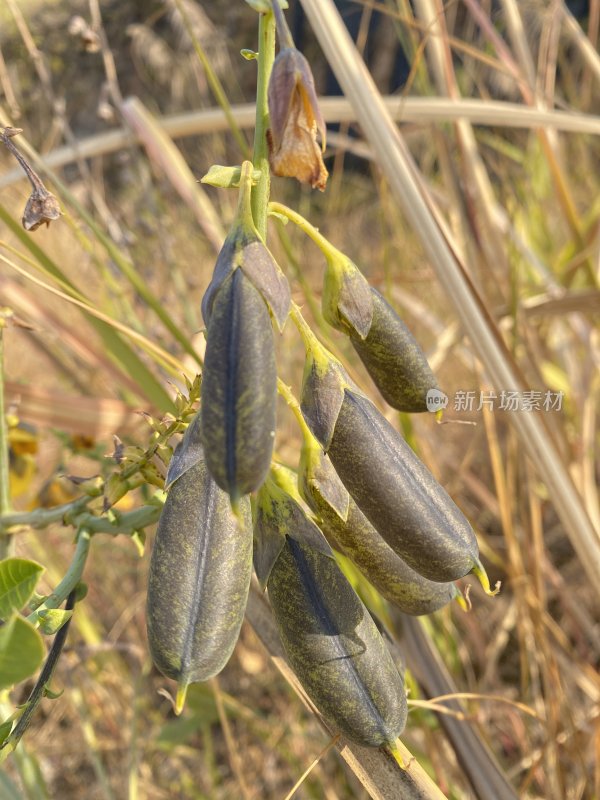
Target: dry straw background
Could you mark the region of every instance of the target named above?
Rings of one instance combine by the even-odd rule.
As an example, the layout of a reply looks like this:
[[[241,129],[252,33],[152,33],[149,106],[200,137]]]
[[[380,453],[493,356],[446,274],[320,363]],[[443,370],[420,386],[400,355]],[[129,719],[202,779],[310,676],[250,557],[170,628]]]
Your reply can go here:
[[[416,760],[404,777],[382,756],[336,741],[305,705],[278,647],[264,598],[254,592],[234,658],[219,678],[191,692],[188,710],[177,720],[160,690],[169,686],[149,663],[145,640],[144,599],[149,546],[142,557],[126,537],[96,536],[85,574],[90,594],[78,608],[53,685],[65,694],[44,704],[22,747],[0,774],[0,798],[285,798],[310,766],[295,798],[530,798],[566,800],[600,797],[600,605],[600,511],[597,491],[600,233],[600,58],[597,51],[600,1],[590,0],[588,16],[578,22],[558,0],[360,2],[343,4],[344,14],[360,15],[357,52],[331,0],[300,0],[307,20],[303,43],[322,91],[328,62],[345,95],[322,100],[326,121],[340,123],[327,148],[330,183],[322,196],[275,178],[271,196],[296,208],[351,257],[397,308],[424,347],[444,391],[559,391],[565,393],[561,412],[447,411],[448,425],[437,425],[431,416],[399,417],[377,401],[473,522],[491,579],[503,581],[501,595],[488,599],[471,578],[473,610],[446,609],[423,621],[403,619],[369,596],[396,632],[397,651],[406,661],[411,713],[403,741]],[[235,206],[235,194],[203,187],[197,181],[213,163],[239,164],[251,144],[255,65],[239,57],[240,48],[256,48],[257,14],[243,2],[8,0],[0,7],[0,123],[24,128],[17,142],[61,201],[66,215],[50,227],[27,235],[18,227],[28,188],[8,153],[0,153],[0,304],[10,306],[33,330],[12,329],[5,335],[7,402],[21,420],[36,427],[36,445],[18,461],[16,509],[67,502],[74,489],[62,476],[111,472],[112,435],[146,448],[150,434],[139,410],[159,416],[184,371],[193,377],[203,345],[199,304]],[[353,376],[376,398],[374,389],[342,337],[326,328],[319,311],[322,255],[296,231],[272,221],[268,240],[316,332],[351,365]],[[56,526],[18,534],[16,552],[46,564],[45,591],[54,587],[72,559],[72,529]],[[383,98],[386,52],[401,41],[412,68],[403,90]],[[279,346],[280,375],[298,391],[302,366],[302,344],[288,325]],[[284,462],[296,464],[299,439],[293,418],[281,403],[277,449]],[[119,334],[147,371],[128,370],[118,343],[107,344],[92,317]],[[376,38],[373,82],[360,57],[371,35]],[[131,508],[148,497],[143,487],[122,501]],[[387,16],[377,30],[368,31],[375,11]],[[10,699],[22,702],[30,685]]]

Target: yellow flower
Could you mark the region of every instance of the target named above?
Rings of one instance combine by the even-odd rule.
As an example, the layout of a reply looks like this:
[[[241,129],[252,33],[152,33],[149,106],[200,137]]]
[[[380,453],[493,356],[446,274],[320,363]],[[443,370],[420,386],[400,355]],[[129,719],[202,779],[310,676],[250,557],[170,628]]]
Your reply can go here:
[[[328,174],[322,159],[322,151],[317,142],[317,133],[319,133],[324,151],[326,140],[326,127],[319,108],[311,69],[305,57],[296,48],[288,47],[281,51],[275,60],[268,88],[268,101],[271,127],[268,133],[271,169],[275,175],[295,178],[323,191],[326,185]]]

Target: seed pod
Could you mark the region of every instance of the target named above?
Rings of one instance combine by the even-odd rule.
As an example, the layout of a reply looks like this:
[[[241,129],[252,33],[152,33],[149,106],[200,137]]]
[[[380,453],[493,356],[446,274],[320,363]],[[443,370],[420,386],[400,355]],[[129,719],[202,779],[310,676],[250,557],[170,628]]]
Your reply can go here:
[[[353,346],[385,400],[395,409],[407,412],[427,412],[427,391],[440,388],[422,350],[411,333],[394,310],[377,291],[371,287],[372,305],[372,320],[367,335],[363,338],[354,328],[349,332]]]
[[[407,712],[405,692],[400,675],[370,615],[341,572],[334,559],[288,536],[271,571],[268,582],[269,596],[283,646],[291,665],[308,694],[319,710],[350,739],[362,745],[376,747],[394,742],[404,728]]]
[[[404,440],[368,399],[346,387],[329,448],[327,452],[339,476],[362,512],[395,552],[412,568],[431,581],[447,582],[455,580],[480,567],[477,542],[473,531],[463,514]]]
[[[349,336],[353,335],[362,340],[366,337],[371,327],[373,315],[373,301],[369,284],[356,265],[347,257],[335,249],[326,254],[327,262],[324,278],[322,297],[322,310],[325,320],[333,327]]]
[[[207,344],[203,374],[201,414],[201,436],[208,468],[219,487],[228,492],[234,507],[241,496],[258,488],[262,483],[270,465],[275,431],[276,389],[277,378],[272,330],[268,310],[261,295],[241,269],[237,269],[223,281],[214,298],[207,334]]]
[[[206,680],[221,671],[229,659],[238,637],[245,611],[252,569],[252,527],[249,498],[240,501],[239,520],[232,512],[228,497],[214,482],[202,457],[171,485],[159,522],[150,565],[147,604],[147,629],[152,660],[161,672],[178,683],[177,708],[181,711],[188,683]]]
[[[317,516],[321,527],[330,543],[351,559],[380,594],[407,614],[420,615],[432,613],[444,606],[459,594],[454,584],[430,581],[411,568],[398,556],[366,518],[350,496],[348,503],[347,519],[343,519],[327,500],[320,489],[324,485],[329,488],[337,482],[342,484],[330,461],[323,452],[317,453],[313,453],[312,464],[303,459],[304,468],[300,476],[300,491],[306,502]]]

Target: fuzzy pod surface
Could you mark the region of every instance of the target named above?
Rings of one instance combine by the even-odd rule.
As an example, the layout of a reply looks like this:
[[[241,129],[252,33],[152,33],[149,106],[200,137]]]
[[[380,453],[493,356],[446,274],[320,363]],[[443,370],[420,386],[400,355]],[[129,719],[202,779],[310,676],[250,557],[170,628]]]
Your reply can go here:
[[[367,398],[346,388],[328,452],[334,468],[362,512],[395,552],[415,571],[432,581],[449,582],[463,577],[478,564],[479,552],[474,532],[463,514],[402,437]]]
[[[274,441],[277,391],[277,379],[273,335],[268,309],[261,295],[241,269],[236,269],[223,282],[213,300],[207,334],[207,343],[202,384],[201,409],[201,437],[209,470],[220,488],[227,492],[235,506],[240,497],[258,488],[263,482],[270,465]]]
[[[409,566],[387,543],[363,514],[351,497],[349,501],[347,519],[343,520],[335,510],[317,494],[309,493],[306,498],[309,505],[318,516],[321,527],[331,544],[351,559],[373,586],[387,599],[406,614],[421,615],[433,613],[446,605],[459,594],[454,584],[428,580]]]
[[[428,410],[426,400],[428,391],[439,388],[435,377],[420,346],[398,315],[377,290],[371,287],[372,307],[372,318],[370,328],[365,338],[361,338],[355,330],[350,329],[350,338],[355,350],[387,403],[397,410],[408,412],[424,412]]]
[[[375,747],[394,742],[404,729],[407,712],[406,698],[402,679],[372,618],[340,570],[333,558],[287,536],[286,541],[271,571],[268,582],[269,596],[282,643],[291,665],[305,689],[319,710],[347,736],[359,744]]]
[[[239,508],[240,520],[233,514],[227,494],[217,487],[202,458],[171,485],[159,522],[150,564],[147,603],[147,626],[151,655],[156,666],[164,675],[177,681],[182,690],[190,683],[206,680],[221,671],[229,659],[236,643],[246,607],[252,569],[252,524],[249,498],[243,498]]]

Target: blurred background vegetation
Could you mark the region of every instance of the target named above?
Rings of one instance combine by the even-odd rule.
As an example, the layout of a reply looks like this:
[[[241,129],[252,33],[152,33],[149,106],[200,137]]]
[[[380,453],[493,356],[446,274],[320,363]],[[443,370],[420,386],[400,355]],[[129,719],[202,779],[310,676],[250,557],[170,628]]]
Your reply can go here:
[[[238,51],[256,48],[257,15],[244,1],[196,3],[191,0],[5,0],[0,6],[0,123],[25,129],[16,141],[51,165],[40,173],[66,212],[59,222],[28,235],[19,226],[29,189],[10,154],[0,151],[0,301],[31,327],[5,332],[7,399],[11,422],[11,487],[16,510],[65,504],[79,493],[70,476],[109,475],[116,470],[113,437],[146,450],[153,434],[141,410],[160,420],[198,369],[203,349],[199,305],[236,202],[236,194],[195,184],[213,163],[238,164],[251,141],[252,112],[256,67]],[[453,58],[441,66],[432,43],[438,2],[339,3],[382,92],[398,96],[480,100],[472,129],[439,112],[435,122],[408,110],[401,129],[457,243],[473,281],[530,390],[563,392],[562,411],[546,414],[546,428],[591,520],[599,523],[597,488],[600,228],[600,60],[597,53],[600,1],[574,6],[582,28],[561,1],[445,2],[442,44]],[[489,743],[518,796],[552,800],[600,797],[600,647],[598,590],[576,554],[542,481],[504,411],[446,412],[460,424],[436,425],[432,415],[408,419],[377,400],[474,524],[491,579],[503,581],[503,592],[493,601],[472,585],[473,610],[445,609],[421,624],[459,690],[485,696],[465,701],[463,710],[482,741]],[[90,591],[75,615],[53,685],[65,694],[44,702],[18,755],[8,761],[0,785],[0,798],[283,798],[329,740],[281,676],[247,622],[232,660],[217,681],[190,689],[188,707],[178,720],[159,690],[170,687],[151,666],[145,640],[144,606],[147,560],[127,537],[96,536],[84,576]],[[490,390],[489,381],[416,238],[394,202],[388,183],[356,125],[332,125],[326,161],[332,177],[324,195],[275,178],[271,196],[296,208],[352,259],[396,307],[421,343],[445,392]],[[293,295],[328,345],[348,360],[353,376],[377,399],[374,389],[343,338],[325,327],[319,312],[322,255],[296,231],[273,222],[268,241],[292,284]],[[477,797],[433,710],[413,706],[404,739],[449,798]],[[45,591],[56,586],[72,558],[72,528],[54,526],[17,535],[16,553],[46,564]],[[299,798],[364,798],[368,794],[332,750],[320,760],[295,796]],[[335,92],[335,83],[297,2],[287,12],[297,42],[311,62],[320,94]],[[302,344],[289,324],[279,342],[279,374],[298,391],[303,359]],[[293,418],[281,403],[276,447],[282,460],[295,466],[300,439]],[[243,132],[232,134],[215,101],[214,76],[222,86]],[[410,700],[424,699],[423,678],[407,652]],[[146,483],[119,500],[120,509],[132,509],[150,496]],[[495,101],[519,103],[525,115],[495,114]],[[537,108],[565,112],[542,128],[532,112]],[[174,115],[169,130],[177,151],[164,142],[156,121]],[[67,302],[75,288],[92,313]],[[24,701],[31,684],[20,687],[12,701]],[[91,322],[98,311],[108,323]]]

